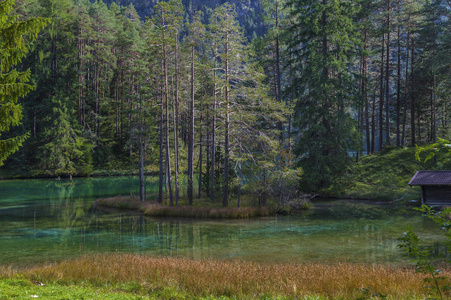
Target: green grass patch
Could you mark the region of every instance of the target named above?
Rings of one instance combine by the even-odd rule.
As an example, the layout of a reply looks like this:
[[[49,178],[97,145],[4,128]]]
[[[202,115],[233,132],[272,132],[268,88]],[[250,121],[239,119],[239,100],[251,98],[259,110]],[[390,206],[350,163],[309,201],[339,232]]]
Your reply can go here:
[[[181,300],[189,299],[210,300],[222,300],[241,299],[235,296],[218,296],[212,295],[206,296],[192,295],[185,291],[181,291],[170,287],[162,288],[149,288],[137,282],[127,282],[115,285],[107,284],[103,287],[100,287],[87,282],[67,284],[55,282],[49,282],[43,283],[26,279],[20,279],[20,275],[17,279],[5,278],[0,278],[0,300],[13,299],[21,300],[40,299],[53,299],[57,300],[66,299],[115,300],[147,299],[154,300],[160,299]],[[277,300],[286,300],[294,298],[281,296],[261,296],[254,299]],[[324,300],[329,298],[318,296],[304,296],[296,299],[309,300]]]
[[[231,298],[225,297],[216,297],[212,296],[204,297],[198,297],[191,295],[183,291],[179,291],[169,287],[153,289],[145,288],[142,285],[135,282],[130,282],[114,285],[106,285],[103,287],[95,286],[88,282],[65,284],[54,282],[50,282],[42,283],[25,279],[0,279],[0,299],[21,299],[25,300],[36,299],[88,299],[111,300],[148,299],[172,299],[176,300],[189,299],[212,299],[210,300],[221,299],[226,300]]]

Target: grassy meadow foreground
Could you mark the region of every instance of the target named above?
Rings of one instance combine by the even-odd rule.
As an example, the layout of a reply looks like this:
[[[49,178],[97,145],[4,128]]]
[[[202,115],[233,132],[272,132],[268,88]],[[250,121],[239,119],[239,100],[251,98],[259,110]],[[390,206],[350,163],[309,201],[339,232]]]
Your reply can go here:
[[[335,264],[265,264],[252,262],[232,261],[204,260],[199,261],[180,258],[154,257],[126,254],[112,254],[108,255],[93,255],[23,270],[15,270],[6,267],[0,268],[0,299],[29,299],[36,296],[42,299],[82,299],[245,299],[369,299],[377,294],[376,298],[384,294],[389,299],[423,299],[429,294],[424,282],[424,275],[416,274],[412,267],[398,267],[382,265],[368,265],[339,263]],[[443,276],[450,276],[451,271],[444,271]]]

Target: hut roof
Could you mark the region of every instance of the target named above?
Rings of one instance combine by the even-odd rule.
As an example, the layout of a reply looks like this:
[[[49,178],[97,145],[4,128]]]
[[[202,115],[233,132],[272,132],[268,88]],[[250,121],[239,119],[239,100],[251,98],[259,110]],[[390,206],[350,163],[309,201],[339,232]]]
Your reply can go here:
[[[451,185],[451,171],[417,171],[415,175],[412,178],[409,183],[409,185],[417,185],[421,186],[428,185]]]

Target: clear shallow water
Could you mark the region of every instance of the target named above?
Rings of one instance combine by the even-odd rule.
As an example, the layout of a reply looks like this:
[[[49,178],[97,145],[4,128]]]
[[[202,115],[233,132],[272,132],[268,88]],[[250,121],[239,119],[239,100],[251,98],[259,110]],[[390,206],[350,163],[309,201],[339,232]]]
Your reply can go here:
[[[26,265],[49,261],[56,261],[89,253],[134,253],[195,258],[237,259],[272,262],[342,262],[402,264],[407,262],[402,256],[396,242],[408,225],[412,225],[420,236],[431,242],[439,239],[440,233],[434,224],[420,216],[409,207],[396,207],[385,204],[380,205],[363,202],[337,201],[318,201],[314,203],[314,209],[298,216],[276,217],[242,220],[153,219],[122,211],[99,211],[92,208],[96,198],[124,194],[137,194],[138,179],[134,177],[111,177],[106,178],[78,178],[73,181],[35,180],[16,180],[0,181],[0,265]],[[148,193],[152,194],[157,188],[156,183],[148,182]]]

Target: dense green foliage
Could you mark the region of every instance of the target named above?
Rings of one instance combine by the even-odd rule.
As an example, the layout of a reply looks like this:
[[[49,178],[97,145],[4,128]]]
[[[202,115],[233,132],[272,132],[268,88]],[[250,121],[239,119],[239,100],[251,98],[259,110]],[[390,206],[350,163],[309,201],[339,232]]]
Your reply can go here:
[[[204,20],[208,20],[207,13],[217,6],[225,3],[229,3],[236,6],[238,20],[245,32],[246,37],[251,38],[262,35],[267,30],[267,24],[264,23],[261,14],[263,9],[261,1],[244,0],[227,0],[229,1],[221,0],[182,0],[181,2],[185,8],[187,14],[192,16],[196,14],[196,12],[201,11],[203,15]],[[156,0],[103,0],[109,7],[113,2],[120,6],[126,6],[133,5],[140,17],[144,19],[151,16],[154,11],[154,7],[158,1]],[[91,2],[95,2],[95,0],[90,0]]]
[[[157,2],[152,1],[24,0],[18,3],[8,20],[41,17],[49,18],[53,23],[29,41],[28,53],[17,71],[1,70],[28,90],[14,96],[11,103],[23,97],[23,125],[15,128],[5,137],[22,140],[30,135],[23,148],[7,161],[7,168],[17,176],[86,176],[94,172],[113,173],[123,170],[141,174],[158,171],[160,176],[159,200],[167,199],[177,206],[179,194],[179,173],[188,172],[190,202],[204,193],[227,206],[230,192],[240,198],[242,191],[252,193],[265,202],[267,196],[284,200],[297,197],[300,191],[337,190],[337,182],[348,181],[355,173],[350,153],[358,160],[364,155],[380,152],[387,146],[422,145],[435,142],[438,136],[448,138],[449,126],[450,54],[450,6],[448,1],[339,1],[329,0],[199,1],[177,0]],[[19,123],[20,107],[15,103],[14,124],[7,120],[1,131]],[[192,193],[195,173],[199,176],[200,195]],[[383,177],[392,188],[405,183]],[[37,88],[33,91],[24,83],[28,80]],[[141,198],[145,198],[142,179]],[[1,156],[10,154],[2,149]],[[300,187],[296,185],[302,175]]]
[[[32,18],[22,22],[17,16],[10,15],[15,3],[15,0],[5,0],[0,3],[0,138],[2,133],[9,131],[11,127],[20,125],[23,116],[22,111],[22,106],[18,103],[18,99],[28,94],[34,87],[29,84],[30,78],[30,70],[21,71],[14,69],[21,61],[24,56],[28,53],[27,38],[36,39],[39,32],[46,24],[49,20],[40,18]],[[23,133],[20,135],[0,140],[0,166],[2,166],[7,157],[18,150],[25,140],[29,137],[29,133]]]
[[[76,174],[81,175],[88,175],[92,173],[92,163],[90,146],[81,135],[78,129],[71,126],[67,110],[63,105],[63,101],[52,98],[51,102],[53,106],[53,111],[45,116],[42,121],[46,128],[41,132],[41,136],[43,143],[38,149],[37,159],[39,160],[37,174],[41,171],[43,175],[48,175],[52,176]]]

